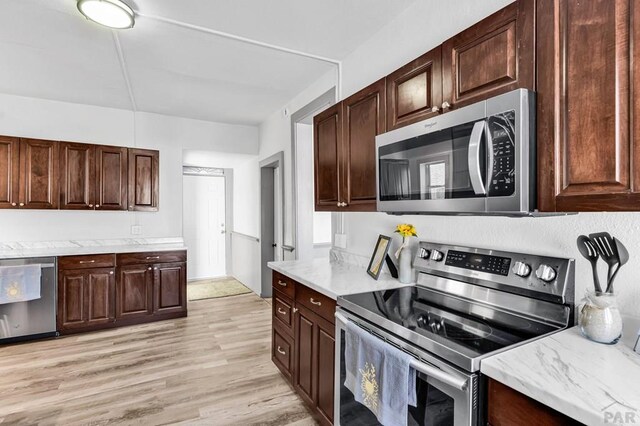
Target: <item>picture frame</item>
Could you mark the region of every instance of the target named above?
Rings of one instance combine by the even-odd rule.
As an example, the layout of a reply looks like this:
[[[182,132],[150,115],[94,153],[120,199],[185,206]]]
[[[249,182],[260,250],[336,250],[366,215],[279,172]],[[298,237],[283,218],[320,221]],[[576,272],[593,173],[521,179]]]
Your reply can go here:
[[[367,271],[370,276],[376,280],[378,279],[386,259],[389,249],[391,245],[391,237],[380,234],[375,245]]]

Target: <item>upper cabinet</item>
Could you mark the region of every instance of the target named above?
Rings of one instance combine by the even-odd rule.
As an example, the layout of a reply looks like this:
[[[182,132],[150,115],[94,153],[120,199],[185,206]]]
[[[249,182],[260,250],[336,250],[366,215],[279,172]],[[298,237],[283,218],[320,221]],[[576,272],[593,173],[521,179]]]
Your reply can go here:
[[[640,134],[640,95],[634,96],[640,77],[640,62],[632,60],[640,54],[640,26],[631,23],[640,23],[640,4],[631,0],[539,0],[537,11],[537,37],[538,83],[537,106],[538,176],[539,210],[551,212],[640,210],[640,138],[631,136]]]
[[[0,136],[0,209],[19,208],[81,210],[121,210],[158,211],[159,177],[159,152],[154,150],[132,149],[123,147],[51,141]]]
[[[57,209],[59,196],[58,161],[58,142],[32,139],[20,139],[20,160],[19,207],[30,209]]]
[[[159,152],[154,150],[134,149],[129,149],[129,163],[128,196],[129,202],[128,209],[136,211],[157,211],[159,203]]]
[[[399,69],[386,77],[387,93],[387,130],[392,130],[439,114],[442,102],[442,51],[440,45],[422,56]]]
[[[127,148],[120,147],[100,146],[65,142],[60,144],[61,169],[60,209],[108,210],[127,210],[127,174],[128,166]]]
[[[442,46],[443,88],[443,113],[449,108],[456,108],[473,103],[519,88],[527,88],[533,90],[535,86],[535,0],[518,0],[448,40]]]
[[[19,201],[19,182],[20,178],[19,169],[19,161],[20,163],[19,150],[20,142],[18,138],[0,136],[0,208],[17,208]]]
[[[314,119],[315,197],[316,211],[376,211],[375,160],[375,136],[385,131],[386,127],[385,115],[386,101],[385,79],[375,83],[317,115]]]

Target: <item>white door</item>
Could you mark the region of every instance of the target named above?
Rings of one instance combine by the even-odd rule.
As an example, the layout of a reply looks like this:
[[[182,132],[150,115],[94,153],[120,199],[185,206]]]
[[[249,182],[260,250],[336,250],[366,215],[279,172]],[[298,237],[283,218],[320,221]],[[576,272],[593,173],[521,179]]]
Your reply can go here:
[[[189,251],[188,262],[188,279],[199,279],[221,277],[226,275],[225,230],[225,178],[221,176],[201,176],[183,175],[183,207],[184,239]]]

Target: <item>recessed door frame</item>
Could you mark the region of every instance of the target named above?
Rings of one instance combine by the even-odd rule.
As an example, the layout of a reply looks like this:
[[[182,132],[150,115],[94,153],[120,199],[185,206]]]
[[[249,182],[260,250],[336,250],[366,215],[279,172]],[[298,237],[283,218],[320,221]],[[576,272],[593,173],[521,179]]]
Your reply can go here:
[[[259,162],[260,170],[260,264],[261,285],[260,296],[264,298],[272,297],[272,276],[267,263],[274,260],[275,228],[275,193],[276,189],[274,185],[278,185],[280,194],[279,203],[278,207],[281,213],[279,216],[279,239],[281,243],[284,241],[284,221],[285,203],[284,180],[285,171],[284,168],[284,152],[281,151]],[[279,170],[277,183],[274,182],[274,168]],[[277,247],[278,250],[282,251],[282,247]]]

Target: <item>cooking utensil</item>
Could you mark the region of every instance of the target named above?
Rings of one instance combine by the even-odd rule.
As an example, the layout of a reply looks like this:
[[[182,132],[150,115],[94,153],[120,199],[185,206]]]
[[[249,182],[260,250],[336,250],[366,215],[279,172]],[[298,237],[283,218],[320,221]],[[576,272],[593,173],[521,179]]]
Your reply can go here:
[[[599,281],[599,277],[597,271],[597,262],[599,257],[599,253],[592,240],[588,237],[584,235],[580,235],[577,240],[577,244],[579,251],[591,264],[594,284],[594,288],[597,293],[601,293],[602,289]]]
[[[619,261],[618,265],[616,269],[609,279],[607,284],[606,293],[613,293],[613,283],[616,276],[621,267],[626,264],[629,259],[629,255],[628,251],[624,245],[616,238],[614,238],[614,242],[618,253]]]
[[[609,233],[605,232],[599,232],[601,233],[590,234],[589,237],[594,243],[598,250],[601,258],[608,264],[607,283],[610,281],[613,270],[613,266],[619,263],[619,257],[615,242]]]

